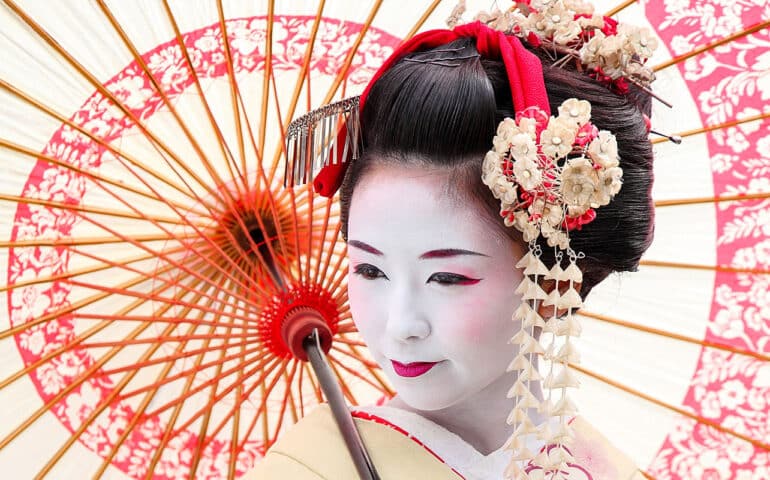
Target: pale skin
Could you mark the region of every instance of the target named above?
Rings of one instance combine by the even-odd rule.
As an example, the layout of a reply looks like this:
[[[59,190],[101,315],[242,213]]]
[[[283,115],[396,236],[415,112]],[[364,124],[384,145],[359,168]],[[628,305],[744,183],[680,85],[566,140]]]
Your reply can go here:
[[[521,300],[514,291],[523,276],[514,264],[525,254],[525,247],[494,231],[485,211],[457,195],[447,195],[448,171],[400,165],[380,164],[361,178],[352,196],[348,227],[349,283],[348,289],[352,316],[372,355],[398,392],[388,405],[420,414],[459,436],[484,455],[499,449],[513,431],[505,422],[514,402],[505,396],[516,377],[505,369],[517,351],[508,341],[520,328],[511,318]],[[415,377],[404,377],[397,373],[392,362],[437,362],[428,372]],[[540,413],[530,409],[531,420],[537,424],[545,420]],[[536,397],[543,399],[539,383],[531,388]],[[549,316],[554,312],[540,306],[540,315]]]

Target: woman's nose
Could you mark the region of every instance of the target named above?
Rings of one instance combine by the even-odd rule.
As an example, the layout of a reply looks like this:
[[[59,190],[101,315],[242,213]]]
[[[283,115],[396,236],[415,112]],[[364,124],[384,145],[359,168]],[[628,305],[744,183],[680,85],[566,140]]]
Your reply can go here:
[[[429,321],[420,302],[416,289],[412,287],[405,286],[395,290],[390,300],[386,333],[394,339],[401,342],[410,342],[420,340],[429,336],[431,332],[431,326]]]

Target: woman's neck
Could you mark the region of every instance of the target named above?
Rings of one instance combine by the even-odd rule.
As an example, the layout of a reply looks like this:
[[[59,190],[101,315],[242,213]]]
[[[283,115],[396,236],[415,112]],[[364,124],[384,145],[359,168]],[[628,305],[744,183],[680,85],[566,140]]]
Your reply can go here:
[[[506,396],[507,392],[516,379],[515,374],[505,374],[482,390],[471,396],[444,409],[428,411],[414,409],[397,396],[388,402],[388,406],[398,408],[418,414],[457,435],[483,455],[487,455],[501,447],[513,431],[512,427],[507,424],[506,420],[511,410],[515,405],[514,401]],[[532,394],[542,401],[542,392],[539,382],[532,382]],[[530,417],[535,424],[541,423],[544,419],[543,415],[530,409]]]

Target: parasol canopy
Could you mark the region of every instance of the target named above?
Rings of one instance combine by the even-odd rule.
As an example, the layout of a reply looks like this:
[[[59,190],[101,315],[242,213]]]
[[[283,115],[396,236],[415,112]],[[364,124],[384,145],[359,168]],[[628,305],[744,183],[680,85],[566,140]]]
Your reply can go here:
[[[274,2],[250,1],[3,1],[0,9],[0,166],[0,405],[0,465],[9,478],[235,478],[247,471],[276,438],[322,399],[317,380],[306,364],[293,358],[281,340],[281,319],[298,307],[318,310],[335,335],[329,358],[349,403],[373,403],[392,393],[355,332],[347,304],[345,251],[336,201],[313,195],[311,185],[284,187],[284,133],[290,120],[320,105],[360,93],[373,73],[402,40],[421,30],[444,27],[455,1]],[[770,11],[764,2],[707,0],[595,3],[624,22],[650,26],[662,43],[651,64],[658,66],[654,91],[675,105],[672,110],[656,102],[653,129],[685,138],[681,146],[656,139],[656,239],[637,273],[611,277],[591,292],[582,315],[580,387],[574,396],[582,415],[635,461],[646,477],[662,479],[770,479],[770,217]],[[468,2],[466,20],[489,2]]]

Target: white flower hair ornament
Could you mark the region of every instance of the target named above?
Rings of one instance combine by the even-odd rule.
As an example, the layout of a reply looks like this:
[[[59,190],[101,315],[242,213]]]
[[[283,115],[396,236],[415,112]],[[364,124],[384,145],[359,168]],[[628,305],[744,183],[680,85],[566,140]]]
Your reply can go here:
[[[659,97],[648,88],[655,79],[654,70],[647,65],[658,45],[658,40],[648,28],[619,23],[613,18],[596,13],[592,4],[582,0],[520,0],[512,2],[512,7],[504,11],[497,8],[490,12],[480,11],[474,18],[496,29],[521,38],[533,47],[549,53],[556,61],[554,65],[565,65],[572,62],[577,70],[584,72],[616,93],[628,94],[630,84],[643,90],[662,103],[671,108],[670,103]],[[447,21],[450,27],[462,22],[462,15],[465,10],[465,0],[460,0]]]
[[[583,277],[576,261],[584,255],[571,249],[569,232],[580,229],[596,218],[596,209],[608,204],[622,187],[622,171],[619,167],[617,145],[614,135],[608,131],[598,129],[590,122],[591,104],[571,97],[559,107],[557,116],[550,116],[535,106],[517,113],[516,119],[506,118],[500,123],[493,141],[494,148],[485,155],[482,179],[501,203],[500,213],[506,225],[516,227],[529,245],[529,252],[515,265],[524,271],[524,279],[515,291],[523,297],[512,319],[521,324],[521,330],[510,340],[520,348],[507,370],[517,372],[517,378],[507,395],[516,401],[507,421],[515,428],[505,447],[512,451],[512,459],[505,476],[518,480],[566,479],[565,472],[573,459],[570,448],[574,435],[570,423],[577,411],[566,390],[577,387],[579,383],[570,365],[579,362],[579,354],[571,339],[580,335],[581,327],[573,314],[583,305],[578,289]],[[549,269],[541,259],[542,250],[537,241],[541,236],[556,252],[556,263]],[[529,451],[526,439],[532,434],[545,443],[545,448],[539,452]],[[545,358],[548,375],[543,379],[533,364],[535,354]],[[532,382],[540,380],[546,392],[545,402],[541,403],[532,392]],[[528,413],[532,407],[548,419],[539,425],[533,424]],[[546,346],[535,338],[535,327],[551,339]],[[556,282],[549,294],[540,286],[543,280]],[[538,306],[540,302],[550,310],[547,318],[540,317]],[[566,268],[561,268],[565,254],[570,263]],[[560,285],[569,287],[561,294]]]

